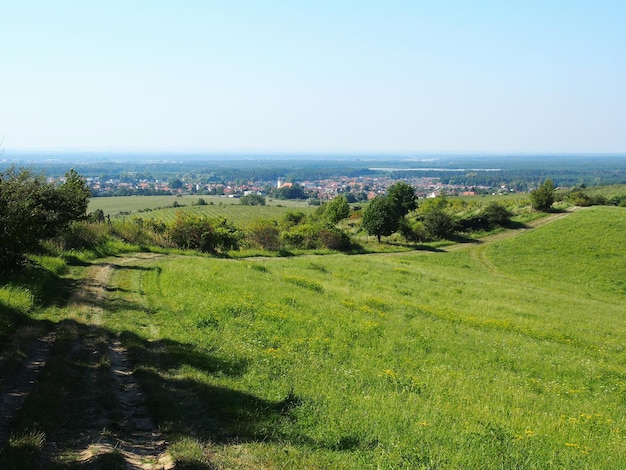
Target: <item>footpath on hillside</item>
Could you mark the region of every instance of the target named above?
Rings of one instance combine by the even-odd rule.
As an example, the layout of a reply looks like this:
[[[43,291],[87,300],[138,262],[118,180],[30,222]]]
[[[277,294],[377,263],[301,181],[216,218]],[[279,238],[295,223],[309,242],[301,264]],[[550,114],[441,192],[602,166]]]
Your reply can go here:
[[[116,259],[114,263],[97,263],[91,266],[66,307],[69,317],[76,320],[60,323],[33,342],[19,368],[4,384],[0,390],[0,450],[10,441],[20,411],[31,395],[36,395],[48,385],[41,381],[54,353],[62,363],[61,370],[73,383],[66,383],[60,405],[63,420],[51,435],[46,436],[39,460],[39,467],[44,468],[62,458],[64,463],[105,467],[153,470],[174,468],[174,462],[167,450],[167,443],[148,413],[140,387],[133,375],[133,368],[129,362],[126,351],[118,338],[102,328],[102,316],[112,274],[115,270],[134,263],[163,256],[147,253]],[[489,262],[485,259],[483,247],[492,242],[514,237],[528,230],[543,226],[567,216],[580,208],[575,208],[566,212],[555,213],[528,223],[525,228],[508,230],[485,237],[473,243],[459,243],[441,248],[445,252],[477,248],[476,259],[489,269]],[[426,251],[417,250],[410,252],[391,253],[386,255],[405,255],[411,253],[430,253]],[[61,345],[57,345],[59,336],[72,338]],[[114,460],[103,460],[110,455],[116,456]],[[53,353],[55,346],[60,350]]]

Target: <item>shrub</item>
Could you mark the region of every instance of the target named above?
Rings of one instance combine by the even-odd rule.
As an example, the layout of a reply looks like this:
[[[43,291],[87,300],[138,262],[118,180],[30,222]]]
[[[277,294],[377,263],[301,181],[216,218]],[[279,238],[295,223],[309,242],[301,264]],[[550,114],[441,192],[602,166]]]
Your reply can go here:
[[[327,228],[321,228],[318,233],[318,236],[320,248],[327,248],[333,250],[341,251],[349,249],[351,245],[350,237],[346,233],[339,229],[334,227],[329,227]]]
[[[57,248],[63,251],[76,250],[93,250],[106,243],[108,236],[108,228],[104,225],[83,221],[77,222],[70,225],[57,237],[52,241]]]
[[[424,215],[423,223],[425,231],[428,237],[436,239],[450,239],[454,233],[456,226],[454,219],[450,214],[440,209],[435,209]]]
[[[231,224],[224,219],[210,219],[204,216],[188,215],[178,212],[176,219],[168,229],[167,233],[170,239],[176,246],[186,249],[193,249],[205,252],[209,252],[224,251],[238,247],[241,237],[240,232]]]
[[[251,195],[246,195],[240,198],[240,205],[257,206],[265,206],[266,204],[266,200],[264,196],[255,194],[249,194]]]
[[[285,244],[294,248],[307,249],[313,249],[318,247],[317,232],[316,227],[310,224],[302,224],[291,227],[281,233],[281,238]]]
[[[423,223],[417,220],[410,220],[404,217],[400,219],[398,231],[407,241],[414,242],[424,241],[427,238],[423,224]]]
[[[249,227],[246,236],[247,240],[252,244],[259,246],[260,248],[272,251],[276,251],[281,248],[280,233],[277,226],[273,221],[265,220],[255,220]]]
[[[555,199],[555,188],[553,183],[551,179],[546,179],[537,189],[533,190],[530,194],[531,204],[533,208],[538,211],[546,212],[550,210],[553,203]]]

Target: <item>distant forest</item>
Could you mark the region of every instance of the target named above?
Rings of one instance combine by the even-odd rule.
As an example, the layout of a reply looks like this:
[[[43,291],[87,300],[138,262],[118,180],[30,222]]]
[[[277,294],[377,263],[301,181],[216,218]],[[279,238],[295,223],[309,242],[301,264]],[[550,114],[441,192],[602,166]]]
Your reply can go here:
[[[258,158],[247,156],[177,158],[173,156],[158,156],[162,161],[157,161],[156,156],[144,156],[144,162],[137,156],[124,161],[114,161],[123,157],[114,155],[99,160],[93,156],[56,156],[54,161],[24,155],[21,159],[6,160],[0,163],[0,169],[11,166],[26,167],[50,177],[61,177],[71,168],[75,168],[83,177],[97,177],[101,180],[165,180],[176,178],[205,183],[240,183],[252,181],[272,182],[281,177],[289,181],[312,181],[342,177],[377,176],[398,179],[427,177],[440,179],[441,183],[471,186],[494,186],[505,184],[521,192],[534,187],[547,178],[552,179],[556,186],[571,187],[583,184],[587,186],[618,184],[626,184],[626,155],[524,155],[504,156],[440,155],[431,157],[383,156],[326,156],[322,157],[306,156],[280,159],[268,157]]]

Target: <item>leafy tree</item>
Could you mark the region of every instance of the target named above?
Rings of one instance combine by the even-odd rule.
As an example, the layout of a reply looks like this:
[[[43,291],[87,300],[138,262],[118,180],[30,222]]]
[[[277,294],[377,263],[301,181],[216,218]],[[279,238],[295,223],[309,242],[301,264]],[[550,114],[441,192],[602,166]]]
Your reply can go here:
[[[184,188],[183,187],[183,183],[180,179],[176,178],[171,178],[169,181],[169,187],[176,190]]]
[[[42,177],[33,175],[31,170],[11,168],[0,174],[0,271],[12,269],[22,263],[27,253],[35,251],[43,240],[55,237],[70,225],[73,221],[84,218],[90,194],[82,178],[73,170],[66,174],[66,181],[57,188]]]
[[[284,186],[280,188],[272,190],[272,196],[278,199],[284,200],[291,199],[306,199],[307,197],[302,186],[296,184],[291,185],[293,186]]]
[[[256,194],[249,194],[251,195],[246,195],[240,198],[240,204],[244,205],[253,206],[265,206],[266,204],[266,200],[264,196]]]
[[[334,224],[338,223],[339,221],[348,217],[350,213],[350,208],[347,199],[343,195],[339,195],[326,205],[325,209],[324,214],[329,223]]]
[[[389,236],[397,230],[399,225],[399,219],[396,210],[396,206],[392,200],[387,196],[381,195],[377,195],[370,203],[363,213],[362,225],[369,235],[375,235],[380,243],[382,236]]]
[[[547,178],[536,190],[531,191],[530,196],[532,208],[538,211],[545,212],[550,210],[555,198],[555,189],[554,184],[551,179]]]
[[[62,215],[62,224],[66,225],[71,221],[85,219],[89,200],[91,193],[84,179],[72,168],[70,171],[65,174],[65,181],[59,186],[58,191],[60,198],[60,206],[58,209]]]
[[[404,182],[398,182],[389,187],[387,193],[393,203],[395,212],[396,212],[398,218],[402,217],[412,211],[416,210],[418,206],[414,187]]]

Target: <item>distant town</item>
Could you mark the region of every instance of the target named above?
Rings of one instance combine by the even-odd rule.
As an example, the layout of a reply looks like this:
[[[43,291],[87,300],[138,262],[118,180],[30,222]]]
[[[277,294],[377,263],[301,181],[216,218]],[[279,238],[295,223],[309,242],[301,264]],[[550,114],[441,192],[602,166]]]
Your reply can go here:
[[[86,181],[94,197],[109,196],[186,194],[184,195],[216,195],[236,198],[249,195],[273,196],[279,199],[290,199],[331,200],[338,195],[343,195],[351,202],[367,201],[379,194],[385,193],[388,187],[400,179],[387,176],[369,176],[349,177],[345,176],[318,180],[288,181],[284,178],[279,178],[275,181],[263,181],[211,183],[189,180],[185,178],[176,178],[165,181],[157,179],[135,179],[128,177],[123,179],[111,178],[103,180],[98,177],[87,177]],[[437,177],[402,178],[402,180],[416,188],[416,194],[421,198],[432,198],[442,194],[458,196],[473,196],[479,194],[506,194],[516,191],[505,184],[496,187],[479,185],[475,186],[456,184],[445,184]],[[62,177],[57,179],[62,182]]]

